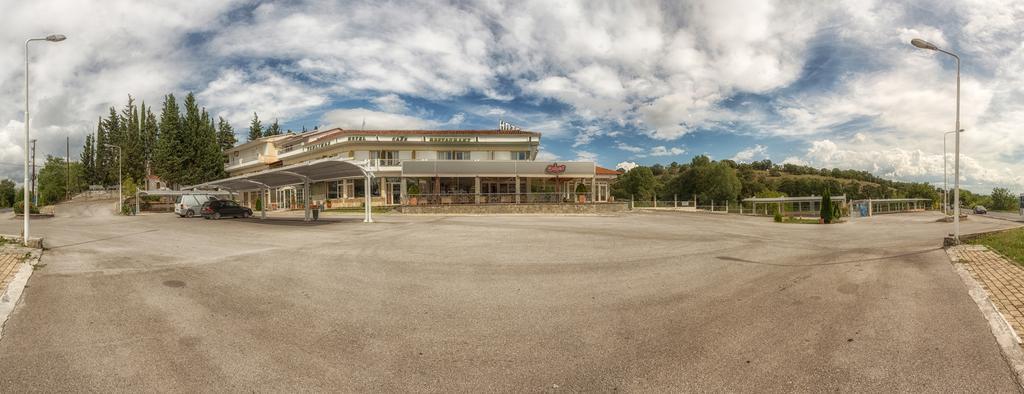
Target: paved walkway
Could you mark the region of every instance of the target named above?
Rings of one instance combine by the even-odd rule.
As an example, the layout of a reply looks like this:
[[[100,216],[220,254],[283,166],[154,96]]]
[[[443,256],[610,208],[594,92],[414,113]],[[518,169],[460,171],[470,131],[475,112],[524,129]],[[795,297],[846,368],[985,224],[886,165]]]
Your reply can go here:
[[[3,294],[6,290],[7,286],[17,272],[17,268],[22,261],[24,256],[19,254],[0,252],[0,294]]]
[[[994,251],[982,245],[961,245],[954,248],[957,260],[965,264],[972,277],[982,285],[986,290],[999,311],[1014,329],[1018,336],[1024,337],[1024,267],[1016,264]]]

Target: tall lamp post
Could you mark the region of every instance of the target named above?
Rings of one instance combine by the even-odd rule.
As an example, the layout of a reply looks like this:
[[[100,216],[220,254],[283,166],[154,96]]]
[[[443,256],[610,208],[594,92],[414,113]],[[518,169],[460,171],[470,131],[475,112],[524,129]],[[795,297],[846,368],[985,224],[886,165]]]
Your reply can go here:
[[[954,240],[958,245],[960,241],[960,215],[959,170],[960,148],[960,132],[955,132],[955,139],[954,176]],[[956,77],[956,110],[954,131],[960,130],[960,57],[954,53],[946,51],[929,42],[916,38],[911,41],[913,46],[923,49],[937,51],[952,56],[956,61],[957,72]]]
[[[943,141],[944,149],[943,151],[944,155],[944,177],[943,210],[944,214],[948,216],[948,204],[949,206],[948,196],[947,167],[947,151],[946,144],[948,135],[954,133],[954,131],[944,132],[944,143]],[[960,131],[961,132],[965,131],[962,128]]]
[[[31,202],[29,188],[29,158],[30,130],[29,122],[30,118],[29,107],[29,43],[36,41],[60,42],[66,39],[65,35],[55,34],[42,38],[31,38],[25,41],[25,109],[24,113],[25,135],[25,147],[23,189],[23,245],[29,246],[30,228],[30,208]]]
[[[108,148],[117,149],[118,159],[118,204],[116,208],[117,212],[120,213],[122,209],[123,201],[122,187],[123,183],[122,178],[122,154],[121,147],[116,145],[108,144],[103,145]]]

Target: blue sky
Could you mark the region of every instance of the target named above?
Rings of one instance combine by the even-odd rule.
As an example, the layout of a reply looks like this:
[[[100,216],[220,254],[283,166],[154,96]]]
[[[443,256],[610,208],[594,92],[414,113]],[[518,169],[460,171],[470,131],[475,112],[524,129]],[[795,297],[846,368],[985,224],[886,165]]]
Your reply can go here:
[[[22,130],[22,42],[27,37],[59,32],[69,36],[67,42],[33,44],[33,129],[42,153],[62,153],[65,135],[77,147],[109,105],[122,106],[129,93],[153,106],[164,93],[194,91],[209,110],[231,121],[242,139],[253,110],[267,123],[278,118],[285,128],[344,127],[391,128],[495,128],[500,118],[543,134],[543,159],[594,160],[607,167],[688,161],[696,154],[743,161],[766,159],[824,167],[857,168],[895,179],[941,183],[943,171],[942,133],[953,129],[955,65],[950,57],[909,46],[910,38],[924,38],[963,56],[963,183],[979,192],[998,186],[1024,191],[1020,125],[1024,122],[1024,27],[1024,3],[1012,1],[701,1],[679,2],[564,1],[392,2],[245,2],[220,0],[156,2],[118,0],[105,2],[43,0],[17,3],[0,20],[0,175],[18,179]]]

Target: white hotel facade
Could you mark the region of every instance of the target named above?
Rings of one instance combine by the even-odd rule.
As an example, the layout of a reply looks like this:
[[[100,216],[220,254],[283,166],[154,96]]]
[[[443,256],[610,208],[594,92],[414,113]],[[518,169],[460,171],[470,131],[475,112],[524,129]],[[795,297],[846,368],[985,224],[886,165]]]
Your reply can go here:
[[[509,204],[518,203],[598,203],[611,201],[610,186],[620,173],[598,166],[592,162],[536,162],[541,136],[538,132],[514,130],[345,130],[336,128],[302,133],[265,137],[236,146],[226,152],[226,170],[231,178],[324,158],[340,158],[369,163],[374,178],[368,182],[363,177],[343,177],[309,184],[311,203],[329,207],[358,207],[365,201],[366,192],[370,194],[373,205]],[[241,204],[253,207],[260,196],[269,210],[302,209],[304,186],[298,184],[263,190],[238,191]]]

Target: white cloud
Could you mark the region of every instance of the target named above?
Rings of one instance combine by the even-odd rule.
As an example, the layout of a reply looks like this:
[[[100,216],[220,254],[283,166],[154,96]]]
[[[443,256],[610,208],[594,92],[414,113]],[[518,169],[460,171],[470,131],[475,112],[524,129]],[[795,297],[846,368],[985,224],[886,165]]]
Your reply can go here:
[[[618,142],[616,146],[618,149],[634,153],[641,153],[646,151],[644,148],[627,144],[622,142]]]
[[[616,169],[621,169],[627,172],[638,166],[638,164],[634,162],[628,161],[625,161],[621,162],[616,165]]]
[[[537,161],[554,161],[561,160],[559,156],[541,147],[538,152],[536,158]]]
[[[576,154],[576,161],[591,161],[596,162],[598,155],[593,152],[577,150],[573,152]]]
[[[752,147],[749,147],[738,152],[736,154],[732,159],[733,161],[740,162],[750,162],[756,160],[765,159],[770,157],[767,153],[767,148],[759,144]]]
[[[650,149],[649,155],[654,156],[675,156],[680,155],[686,152],[685,149],[677,147],[666,148],[665,146],[656,146]]]
[[[287,78],[271,70],[263,69],[248,71],[233,68],[223,70],[217,78],[210,82],[204,90],[196,95],[200,104],[215,108],[216,114],[237,125],[247,124],[252,117],[252,112],[257,112],[262,120],[269,121],[276,119],[282,122],[296,116],[305,114],[310,110],[324,105],[327,101],[326,93],[321,89],[304,85],[296,80]]]
[[[339,127],[345,129],[362,129],[364,120],[366,129],[430,129],[438,126],[438,122],[428,120],[406,115],[381,112],[363,108],[356,108],[352,109],[340,109],[332,110],[324,114],[323,121],[327,127]]]
[[[385,112],[396,113],[405,113],[408,109],[406,102],[397,95],[395,94],[388,94],[386,95],[377,97],[371,100],[378,108]]]
[[[783,160],[782,164],[791,164],[805,166],[809,165],[810,164],[806,161],[801,159],[795,156],[790,156]]]

